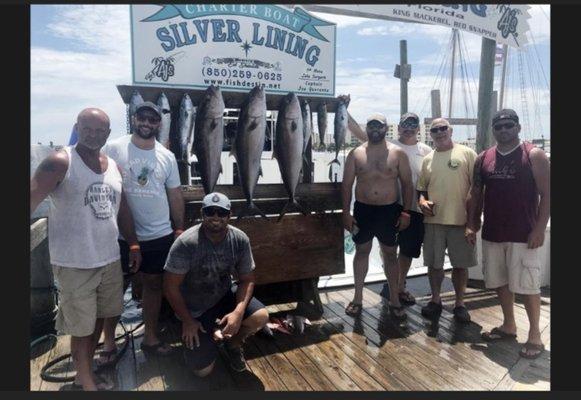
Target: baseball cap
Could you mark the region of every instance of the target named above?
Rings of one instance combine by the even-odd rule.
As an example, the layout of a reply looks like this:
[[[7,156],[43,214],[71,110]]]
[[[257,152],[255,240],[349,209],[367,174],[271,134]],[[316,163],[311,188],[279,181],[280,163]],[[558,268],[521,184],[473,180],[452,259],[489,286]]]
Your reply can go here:
[[[385,125],[387,125],[387,121],[385,116],[383,114],[379,113],[375,113],[373,114],[367,118],[367,123],[371,122],[372,121],[378,121]]]
[[[399,127],[406,129],[415,129],[419,127],[419,116],[414,113],[406,113],[401,116],[399,124]]]
[[[227,196],[221,193],[217,192],[213,192],[205,196],[202,201],[202,209],[208,207],[219,207],[227,210],[231,210],[231,203]]]
[[[514,110],[510,109],[504,109],[497,111],[494,115],[492,119],[492,124],[494,124],[499,121],[503,119],[509,119],[517,123],[518,125],[519,121],[519,118],[517,114]]]
[[[144,101],[146,102],[141,103],[136,107],[135,112],[136,113],[144,109],[149,109],[153,111],[161,118],[162,116],[161,112],[158,106],[155,104],[149,101]]]

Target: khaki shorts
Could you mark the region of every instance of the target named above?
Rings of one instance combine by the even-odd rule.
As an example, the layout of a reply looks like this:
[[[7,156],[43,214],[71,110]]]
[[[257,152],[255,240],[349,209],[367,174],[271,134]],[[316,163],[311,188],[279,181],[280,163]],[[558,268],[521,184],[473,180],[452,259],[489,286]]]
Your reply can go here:
[[[95,328],[96,319],[119,316],[123,310],[123,278],[120,260],[101,267],[88,269],[64,267],[53,265],[53,271],[57,285],[59,298],[58,309],[55,327],[59,332],[77,337],[84,337],[92,334]]]
[[[539,248],[531,249],[527,248],[527,243],[503,242],[499,243],[482,240],[482,252],[483,274],[486,287],[492,289],[504,286],[508,284],[509,290],[514,293],[528,295],[539,294],[541,283],[541,268],[539,254]]]
[[[424,265],[429,268],[442,269],[444,265],[446,249],[447,249],[450,262],[453,268],[467,268],[472,267],[478,264],[476,254],[476,247],[469,244],[464,236],[465,230],[464,226],[433,224],[425,224],[425,229],[423,249]]]

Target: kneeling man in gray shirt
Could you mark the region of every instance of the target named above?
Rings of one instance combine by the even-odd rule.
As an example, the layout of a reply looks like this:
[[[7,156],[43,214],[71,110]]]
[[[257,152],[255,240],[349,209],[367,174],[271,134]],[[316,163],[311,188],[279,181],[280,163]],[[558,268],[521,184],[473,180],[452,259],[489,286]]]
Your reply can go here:
[[[268,321],[268,313],[263,304],[252,296],[255,280],[253,271],[255,267],[248,236],[238,228],[229,225],[231,203],[225,195],[216,192],[205,195],[202,205],[202,223],[192,227],[179,236],[171,247],[164,269],[164,293],[182,324],[182,338],[184,345],[184,356],[187,364],[197,376],[206,376],[212,371],[219,348],[223,351],[232,369],[243,372],[246,368],[242,347],[244,340],[261,329]],[[232,276],[237,280],[237,284],[233,284]]]

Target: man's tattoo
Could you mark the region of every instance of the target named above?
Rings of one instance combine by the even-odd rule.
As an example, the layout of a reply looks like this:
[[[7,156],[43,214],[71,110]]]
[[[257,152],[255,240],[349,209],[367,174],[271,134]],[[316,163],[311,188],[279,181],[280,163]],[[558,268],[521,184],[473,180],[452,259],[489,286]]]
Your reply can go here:
[[[57,168],[55,164],[52,160],[46,159],[42,161],[38,168],[40,171],[47,172],[57,172]]]
[[[482,157],[478,157],[476,160],[474,167],[473,174],[473,186],[479,189],[482,189],[483,185],[481,172],[481,168],[483,159]]]

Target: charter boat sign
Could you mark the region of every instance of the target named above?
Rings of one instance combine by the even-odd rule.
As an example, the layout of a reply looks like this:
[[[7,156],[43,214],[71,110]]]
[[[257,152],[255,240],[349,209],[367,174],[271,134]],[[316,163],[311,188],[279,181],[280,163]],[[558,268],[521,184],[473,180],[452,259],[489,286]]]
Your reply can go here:
[[[131,20],[133,83],[137,85],[147,85],[206,89],[210,85],[217,85],[226,90],[246,92],[256,85],[261,85],[267,92],[274,93],[294,92],[311,96],[335,97],[335,55],[336,25],[312,15],[301,7],[289,8],[282,6],[263,4],[167,4],[163,5],[130,5]]]

